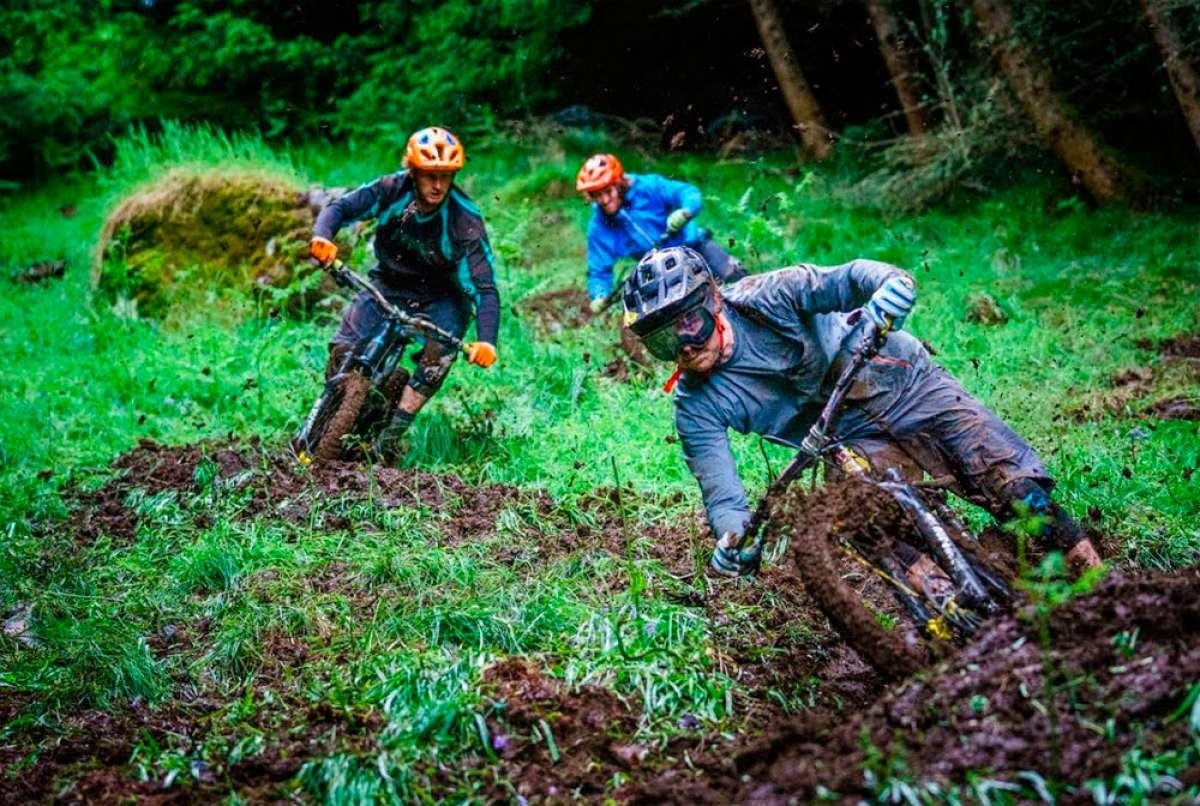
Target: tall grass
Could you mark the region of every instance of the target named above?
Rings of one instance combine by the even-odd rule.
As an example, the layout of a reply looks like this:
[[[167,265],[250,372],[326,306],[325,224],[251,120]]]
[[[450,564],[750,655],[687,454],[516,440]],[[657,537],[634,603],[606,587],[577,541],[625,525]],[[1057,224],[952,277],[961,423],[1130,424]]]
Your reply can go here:
[[[672,403],[658,388],[668,369],[635,370],[626,384],[605,376],[601,368],[618,353],[615,317],[551,335],[539,329],[522,304],[538,292],[583,285],[587,209],[571,192],[572,171],[589,152],[612,145],[590,132],[536,142],[509,137],[467,146],[471,161],[461,177],[488,217],[504,304],[498,365],[486,371],[461,363],[415,425],[403,464],[490,482],[542,487],[567,523],[591,523],[578,500],[619,479],[634,489],[623,499],[631,546],[628,557],[581,549],[551,564],[500,561],[497,544],[537,541],[540,512],[515,505],[501,515],[498,535],[482,543],[446,547],[433,510],[323,500],[307,523],[240,516],[241,498],[212,491],[129,500],[144,516],[135,541],[81,547],[56,527],[66,485],[98,483],[109,460],[144,437],[177,444],[207,438],[262,436],[266,452],[277,450],[317,394],[333,319],[275,319],[250,306],[242,319],[215,321],[203,307],[175,312],[164,322],[128,318],[90,296],[85,262],[108,205],[123,192],[175,165],[246,165],[289,176],[298,184],[354,185],[397,167],[396,155],[380,149],[310,145],[286,151],[212,129],[167,125],[161,134],[138,133],[119,145],[116,166],[100,180],[72,178],[4,203],[0,261],[14,267],[58,251],[72,261],[65,280],[40,287],[6,286],[0,310],[0,612],[20,602],[32,605],[39,642],[35,649],[0,637],[0,684],[37,693],[42,709],[168,701],[189,684],[223,702],[212,721],[228,728],[199,746],[139,746],[138,765],[163,777],[196,761],[224,765],[267,746],[255,715],[263,708],[280,720],[304,718],[294,703],[322,701],[382,718],[381,744],[371,752],[343,748],[306,766],[297,784],[331,800],[423,797],[422,764],[480,750],[478,720],[490,705],[478,686],[482,668],[505,655],[530,655],[571,685],[609,685],[639,704],[643,736],[663,741],[686,714],[727,729],[737,725],[739,686],[710,660],[729,625],[719,627],[665,595],[682,585],[649,556],[640,526],[691,518],[700,501],[673,437]],[[1199,330],[1200,261],[1192,214],[1092,210],[1043,181],[913,217],[890,219],[833,199],[841,175],[797,169],[788,153],[722,160],[696,155],[648,157],[632,152],[627,167],[693,179],[706,193],[702,222],[757,271],[800,262],[835,264],[863,255],[913,269],[921,298],[908,326],[937,349],[937,359],[1038,447],[1059,482],[1058,497],[1113,536],[1118,557],[1147,566],[1192,561],[1199,545],[1198,423],[1100,415],[1073,420],[1073,406],[1103,397],[1116,370],[1150,364],[1162,378],[1154,393],[1200,395],[1197,376],[1168,367],[1139,342]],[[734,435],[734,448],[753,496],[788,452]],[[989,291],[1011,316],[1006,325],[987,327],[965,321],[965,299]],[[272,641],[305,648],[306,659],[278,672]],[[184,648],[150,650],[181,629],[194,643]],[[336,563],[341,570],[333,591],[312,582]],[[799,627],[776,641],[810,641]]]

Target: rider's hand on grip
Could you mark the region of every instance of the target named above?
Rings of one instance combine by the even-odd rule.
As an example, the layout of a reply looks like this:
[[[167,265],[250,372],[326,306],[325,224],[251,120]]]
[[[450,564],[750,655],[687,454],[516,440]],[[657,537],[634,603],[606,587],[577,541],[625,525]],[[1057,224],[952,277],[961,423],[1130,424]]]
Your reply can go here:
[[[761,563],[762,542],[759,538],[747,540],[742,536],[728,530],[719,539],[710,560],[710,565],[713,571],[724,576],[735,577],[749,574],[757,570]]]
[[[469,362],[478,366],[485,368],[492,366],[497,359],[497,352],[495,346],[489,343],[480,341],[478,342],[471,342],[466,344],[467,358]]]
[[[686,209],[680,208],[675,210],[668,216],[666,224],[666,230],[669,235],[674,235],[683,230],[693,215]]]
[[[914,282],[906,275],[899,275],[888,279],[872,296],[865,307],[875,324],[880,328],[890,330],[900,330],[905,318],[912,310],[916,300],[916,292]]]
[[[333,242],[328,239],[319,236],[312,238],[310,245],[310,255],[323,266],[328,266],[336,259],[338,251],[337,247]]]

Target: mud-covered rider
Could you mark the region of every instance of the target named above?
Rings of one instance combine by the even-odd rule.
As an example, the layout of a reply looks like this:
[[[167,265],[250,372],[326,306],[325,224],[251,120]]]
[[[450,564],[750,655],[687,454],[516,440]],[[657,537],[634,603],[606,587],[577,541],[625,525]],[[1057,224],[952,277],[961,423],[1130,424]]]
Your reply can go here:
[[[1054,483],[1033,448],[935,362],[917,339],[899,330],[917,298],[913,278],[899,268],[863,258],[833,268],[802,264],[755,275],[718,289],[703,257],[689,248],[669,248],[646,255],[622,287],[626,323],[655,357],[678,365],[667,387],[674,388],[675,423],[687,464],[698,481],[712,530],[719,540],[710,560],[713,571],[733,577],[756,570],[761,557],[761,539],[741,540],[751,514],[728,439],[728,430],[755,434],[797,448],[819,414],[868,317],[880,324],[890,318],[894,329],[878,355],[863,367],[851,388],[836,427],[839,439],[877,468],[895,467],[910,478],[926,471],[935,476],[953,475],[960,492],[1003,520],[1027,511],[1043,517],[1043,536],[1067,554],[1068,563],[1077,570],[1100,564],[1099,556],[1076,522],[1049,497]],[[931,573],[928,557],[903,557],[914,585]]]
[[[638,260],[654,247],[663,233],[669,236],[664,245],[686,245],[702,254],[719,282],[731,282],[746,275],[745,269],[715,241],[709,231],[699,228],[694,220],[701,211],[703,200],[700,190],[694,185],[655,174],[626,174],[616,155],[596,154],[586,161],[577,174],[576,187],[594,207],[587,238],[587,289],[593,311],[598,310],[612,289],[614,263],[627,258]]]
[[[481,367],[490,367],[497,359],[496,347],[500,305],[494,277],[493,256],[480,210],[472,200],[454,184],[455,175],[463,166],[466,154],[458,137],[443,128],[431,127],[415,132],[407,141],[403,170],[381,177],[335,200],[321,211],[315,224],[309,253],[326,266],[338,255],[333,239],[344,224],[369,217],[377,220],[374,245],[377,264],[369,275],[391,303],[425,317],[459,337],[465,332],[474,308],[478,341],[467,343],[468,361]],[[377,438],[375,448],[385,457],[393,456],[418,412],[443,383],[456,356],[452,349],[430,338],[415,358],[416,366],[389,421]],[[366,291],[355,297],[331,342],[327,377],[337,370],[343,357],[375,332],[383,319],[381,309]]]

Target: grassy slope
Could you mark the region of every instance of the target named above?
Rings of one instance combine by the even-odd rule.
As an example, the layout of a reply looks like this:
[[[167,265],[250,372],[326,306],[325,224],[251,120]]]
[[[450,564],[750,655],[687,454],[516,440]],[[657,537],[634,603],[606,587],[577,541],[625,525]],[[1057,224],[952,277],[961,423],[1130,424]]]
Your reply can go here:
[[[147,776],[161,776],[187,762],[255,752],[259,713],[274,701],[325,701],[380,716],[387,726],[378,748],[340,753],[305,771],[304,784],[333,795],[408,789],[415,762],[474,742],[478,670],[499,656],[534,655],[571,682],[598,681],[641,699],[647,737],[666,736],[683,713],[733,727],[739,717],[738,687],[713,663],[711,625],[663,595],[674,584],[656,562],[635,551],[628,562],[601,552],[569,557],[549,567],[496,563],[485,546],[433,549],[435,525],[418,509],[369,514],[379,528],[354,535],[309,524],[232,520],[237,500],[162,496],[133,502],[147,519],[135,545],[120,548],[105,540],[79,552],[68,535],[32,531],[35,523],[63,513],[58,491],[69,482],[89,483],[112,458],[144,436],[175,444],[230,433],[280,443],[316,393],[330,322],[299,323],[252,317],[230,324],[195,310],[159,324],[122,318],[88,296],[86,264],[107,204],[162,160],[247,160],[326,184],[354,184],[394,167],[386,156],[310,148],[282,158],[256,145],[174,133],[170,150],[134,143],[109,181],[69,180],[6,203],[0,260],[16,265],[62,253],[72,260],[67,280],[41,288],[8,287],[0,303],[0,377],[9,391],[0,401],[1,612],[18,602],[32,602],[43,647],[33,652],[0,637],[0,685],[35,692],[49,716],[81,704],[120,705],[134,698],[171,703],[185,679],[220,695],[225,730],[202,748],[145,747],[138,756]],[[1166,566],[1190,561],[1199,545],[1200,493],[1183,471],[1200,465],[1198,423],[1101,417],[1077,423],[1066,412],[1101,398],[1114,371],[1157,361],[1136,342],[1199,330],[1200,260],[1192,215],[1089,212],[1072,200],[1058,201],[1047,184],[1027,185],[954,208],[896,221],[830,200],[834,177],[797,173],[786,155],[720,162],[701,157],[653,158],[629,154],[628,163],[697,181],[706,193],[705,221],[757,270],[801,261],[828,264],[866,255],[914,269],[922,297],[909,327],[937,348],[942,363],[1043,452],[1069,509],[1081,516],[1094,507],[1130,562]],[[600,375],[615,340],[610,326],[592,325],[547,340],[512,311],[532,294],[582,283],[586,210],[569,191],[574,166],[597,142],[577,137],[535,148],[508,143],[477,151],[463,182],[484,208],[502,264],[500,282],[505,305],[498,366],[488,373],[462,365],[418,424],[406,463],[484,481],[542,486],[567,509],[593,488],[620,478],[642,492],[684,492],[673,510],[634,503],[630,516],[645,522],[688,517],[699,501],[671,435],[671,401],[656,390],[666,370],[621,384]],[[387,606],[362,614],[344,592],[319,590],[310,581],[338,561],[361,586],[388,589]],[[211,632],[194,650],[160,657],[147,647],[146,636],[168,624],[191,624],[211,618]],[[265,646],[281,634],[312,646],[308,662],[288,671],[285,684],[263,673]],[[987,289],[1012,316],[1005,326],[985,327],[964,322],[965,297]],[[756,439],[735,441],[748,480],[760,486],[765,466]],[[1161,373],[1159,393],[1200,394],[1197,382],[1172,370]],[[518,539],[537,514],[514,510],[497,540]],[[212,526],[199,529],[187,515],[201,507],[216,513]],[[641,628],[621,650],[613,636],[632,620]],[[800,703],[810,682],[778,692],[778,700]],[[55,212],[66,203],[79,204],[72,219]],[[785,455],[767,450],[777,468]]]

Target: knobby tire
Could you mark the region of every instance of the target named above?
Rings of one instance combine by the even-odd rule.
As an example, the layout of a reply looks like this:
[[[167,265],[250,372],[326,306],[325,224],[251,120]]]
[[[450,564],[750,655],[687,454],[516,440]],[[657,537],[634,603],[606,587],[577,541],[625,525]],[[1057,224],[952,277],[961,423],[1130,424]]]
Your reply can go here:
[[[919,638],[910,643],[913,632],[908,629],[910,622],[903,620],[900,627],[890,630],[881,624],[856,590],[843,579],[839,559],[844,556],[840,540],[855,536],[835,534],[835,524],[827,522],[810,522],[798,526],[792,539],[792,549],[801,578],[809,595],[849,646],[881,676],[887,679],[901,679],[912,675],[927,665],[928,658]],[[854,528],[844,522],[845,528]]]
[[[328,397],[314,419],[313,433],[309,434],[310,453],[314,460],[325,461],[337,459],[343,451],[343,439],[353,431],[372,386],[370,379],[354,371],[348,371],[339,383],[337,392]]]

